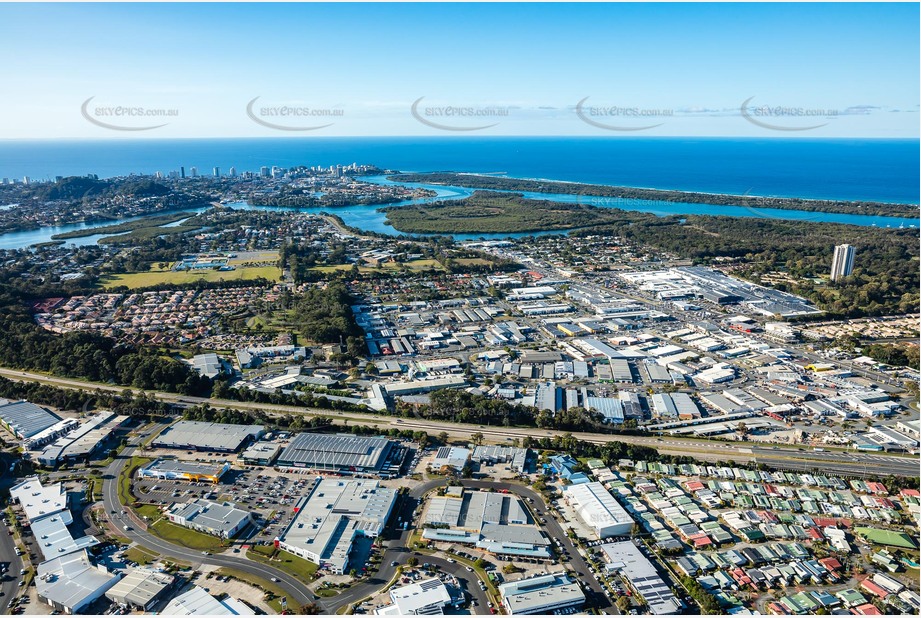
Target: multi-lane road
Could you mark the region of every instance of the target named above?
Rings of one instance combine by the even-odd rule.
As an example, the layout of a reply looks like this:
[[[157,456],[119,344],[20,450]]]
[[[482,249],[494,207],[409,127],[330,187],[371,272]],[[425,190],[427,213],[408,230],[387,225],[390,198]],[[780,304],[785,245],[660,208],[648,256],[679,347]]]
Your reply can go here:
[[[739,463],[757,460],[762,463],[777,462],[781,467],[822,471],[844,475],[865,476],[869,467],[851,452],[828,450],[820,457],[814,457],[811,452],[799,448],[782,445],[771,447],[772,453],[770,460],[757,457],[753,451],[758,443],[721,440],[578,432],[567,432],[544,429],[496,427],[454,423],[421,418],[401,419],[386,415],[361,412],[341,412],[301,407],[186,396],[158,391],[142,391],[148,395],[163,402],[181,405],[196,405],[206,403],[213,407],[264,412],[271,415],[294,414],[340,418],[352,424],[364,424],[426,431],[432,436],[444,431],[453,437],[469,438],[473,433],[480,432],[489,440],[503,442],[517,439],[561,436],[568,433],[581,440],[601,444],[613,441],[649,446],[665,454],[688,455],[709,462],[732,460]],[[0,368],[0,376],[15,380],[39,382],[61,387],[93,392],[97,390],[120,393],[124,391],[123,387]],[[897,475],[918,476],[918,458],[886,455],[875,455],[878,468]],[[878,471],[869,470],[869,474],[878,474]]]

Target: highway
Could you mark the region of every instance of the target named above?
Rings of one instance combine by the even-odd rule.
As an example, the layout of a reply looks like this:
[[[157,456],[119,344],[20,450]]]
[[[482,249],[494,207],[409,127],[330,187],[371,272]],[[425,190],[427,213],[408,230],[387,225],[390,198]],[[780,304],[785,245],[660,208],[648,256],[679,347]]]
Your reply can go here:
[[[710,462],[731,460],[740,463],[757,460],[767,463],[754,455],[753,448],[759,447],[759,443],[721,440],[627,435],[561,431],[545,429],[497,427],[429,420],[421,417],[407,419],[365,412],[341,412],[311,408],[187,396],[159,391],[135,391],[144,393],[158,400],[179,405],[197,405],[206,403],[213,407],[251,411],[260,411],[270,414],[299,414],[307,416],[325,416],[334,419],[340,418],[352,424],[363,424],[425,431],[432,436],[444,431],[452,437],[469,438],[473,433],[481,432],[488,441],[504,443],[517,439],[561,436],[569,433],[581,440],[598,444],[614,441],[652,447],[665,454],[692,456]],[[772,460],[788,462],[792,470],[795,465],[847,475],[865,476],[867,467],[863,461],[855,461],[853,453],[828,450],[822,458],[808,457],[799,448],[787,445],[772,445]],[[61,387],[93,392],[97,390],[119,393],[124,392],[125,387],[0,368],[0,376],[15,380],[39,382]],[[879,455],[875,462],[889,473],[908,476],[918,476],[918,458]]]

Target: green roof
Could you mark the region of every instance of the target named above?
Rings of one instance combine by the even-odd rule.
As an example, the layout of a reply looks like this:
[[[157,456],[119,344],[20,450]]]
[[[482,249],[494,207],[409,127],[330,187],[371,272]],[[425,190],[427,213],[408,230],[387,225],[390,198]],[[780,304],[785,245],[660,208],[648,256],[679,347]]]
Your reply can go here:
[[[900,532],[866,527],[857,527],[853,532],[864,537],[871,542],[877,544],[911,549],[915,549],[917,546],[913,539],[908,534]]]

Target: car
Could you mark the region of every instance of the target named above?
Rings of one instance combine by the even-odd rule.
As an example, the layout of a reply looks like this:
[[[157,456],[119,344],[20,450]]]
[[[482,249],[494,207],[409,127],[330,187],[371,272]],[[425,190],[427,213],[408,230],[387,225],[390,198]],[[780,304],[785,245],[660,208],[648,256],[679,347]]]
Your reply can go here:
[[[210,552],[206,551],[202,551],[202,555],[206,556],[210,556],[211,554]]]
[[[394,567],[398,566],[398,562],[396,561],[392,561],[390,566],[393,567]]]
[[[275,577],[273,577],[272,576],[271,581],[276,583],[279,582],[279,579]]]
[[[473,568],[472,568],[468,566],[465,567],[468,572],[473,572]]]

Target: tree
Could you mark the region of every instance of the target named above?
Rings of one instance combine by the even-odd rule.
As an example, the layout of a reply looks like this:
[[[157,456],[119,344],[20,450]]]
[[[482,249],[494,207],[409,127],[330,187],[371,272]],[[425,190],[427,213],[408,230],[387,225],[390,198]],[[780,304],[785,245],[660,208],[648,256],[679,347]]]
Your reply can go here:
[[[407,565],[411,567],[413,567],[417,566],[419,562],[417,558],[415,556],[411,556],[407,561]]]
[[[482,445],[484,438],[484,434],[480,432],[476,432],[471,436],[471,440],[474,446],[478,446]]]
[[[443,445],[447,445],[448,444],[449,436],[447,432],[443,431],[437,435],[437,439],[439,443]]]
[[[487,565],[487,561],[482,558],[478,558],[473,564],[475,568],[484,569]]]
[[[631,602],[629,597],[625,596],[621,596],[616,600],[616,605],[622,614],[626,614],[630,610],[631,606]]]

